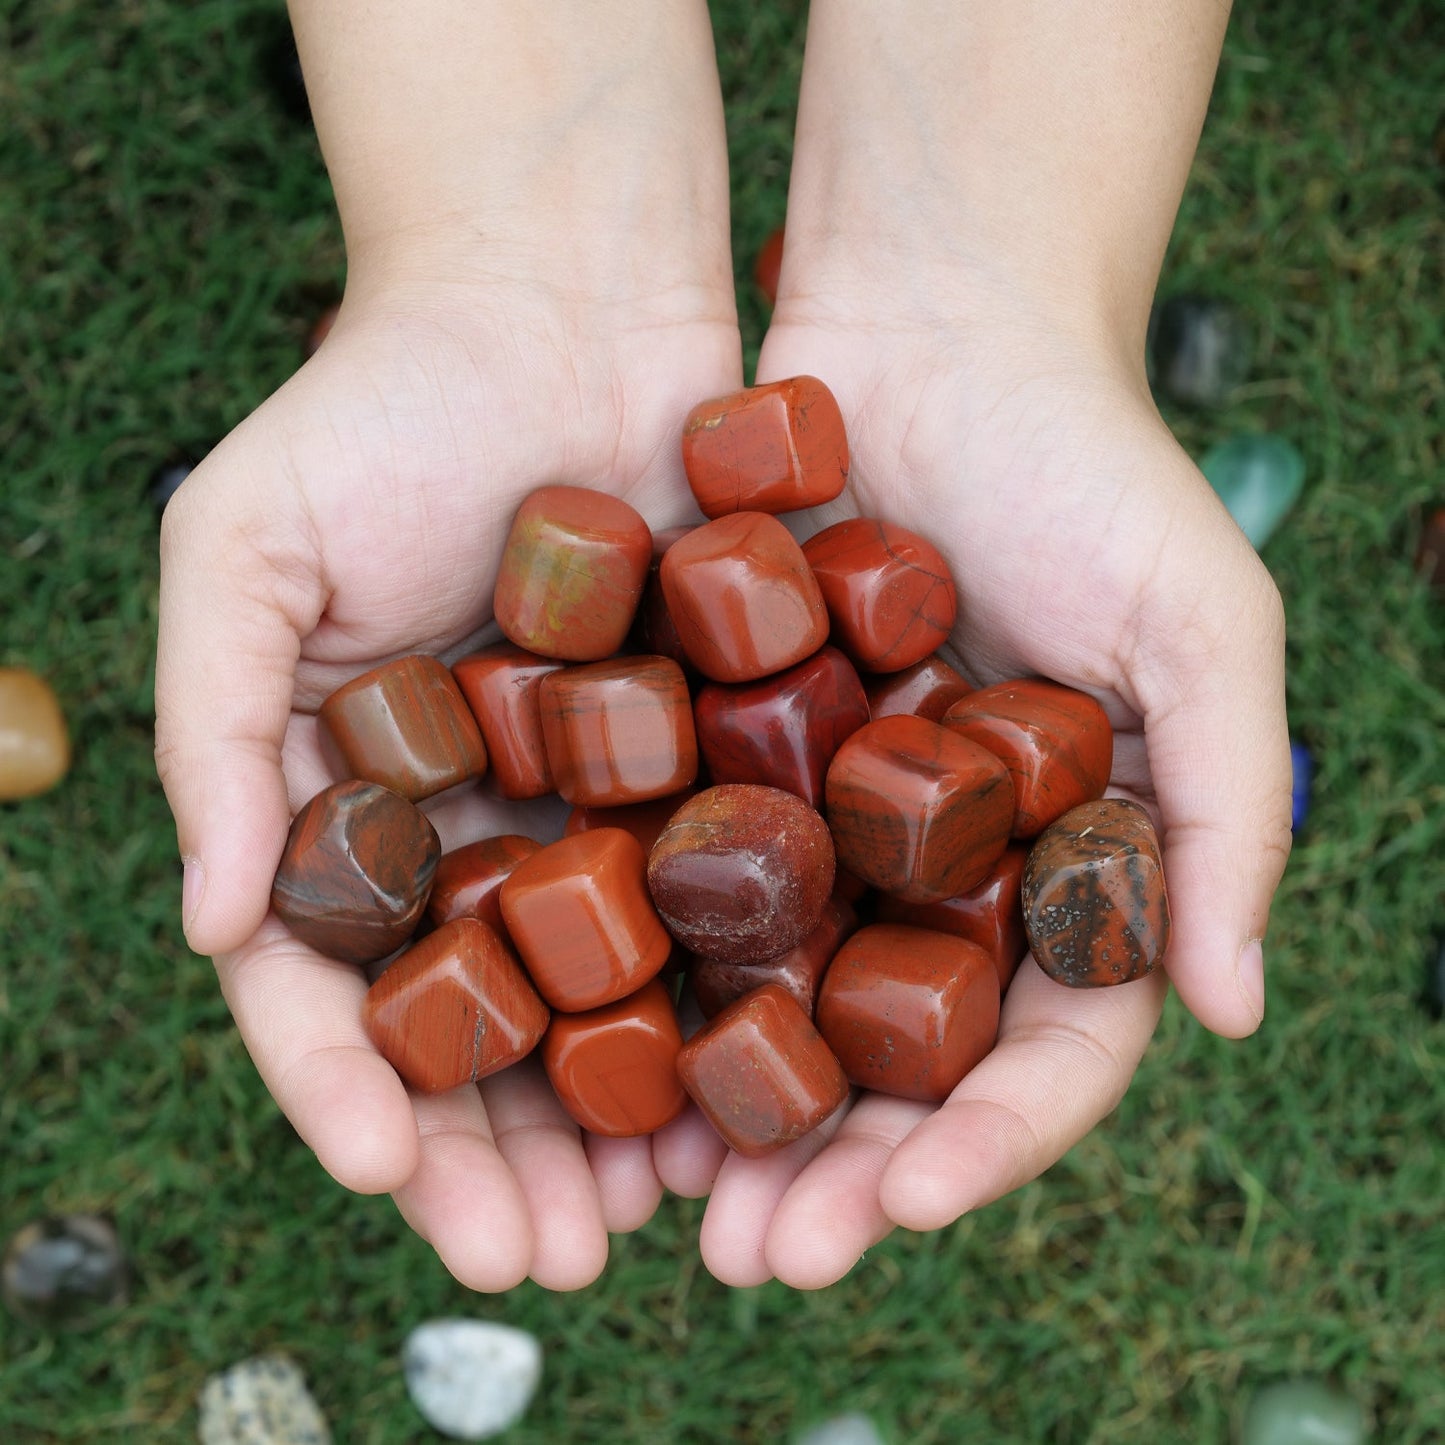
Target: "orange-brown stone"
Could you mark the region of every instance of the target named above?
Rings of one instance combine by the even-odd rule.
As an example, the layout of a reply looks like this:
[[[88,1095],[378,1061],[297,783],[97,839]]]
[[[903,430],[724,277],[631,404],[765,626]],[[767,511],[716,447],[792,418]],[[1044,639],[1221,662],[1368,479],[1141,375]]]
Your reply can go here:
[[[461,658],[451,667],[452,674],[479,726],[489,754],[490,783],[503,798],[518,800],[536,798],[553,791],[553,781],[548,763],[539,706],[541,679],[566,665],[504,642]]]

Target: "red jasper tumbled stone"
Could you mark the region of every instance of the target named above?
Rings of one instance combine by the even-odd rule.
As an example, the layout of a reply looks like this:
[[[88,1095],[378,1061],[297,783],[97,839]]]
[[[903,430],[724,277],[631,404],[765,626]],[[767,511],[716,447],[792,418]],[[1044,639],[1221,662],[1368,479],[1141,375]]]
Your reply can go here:
[[[698,743],[714,783],[759,783],[794,792],[813,808],[822,808],[825,772],[839,746],[870,719],[868,702],[856,671],[840,650],[825,646],[817,653],[785,671],[751,684],[706,684],[693,703]]]
[[[406,799],[379,784],[350,780],[328,787],[302,807],[293,821],[273,884],[271,906],[295,937],[328,957],[354,963],[374,962],[402,946],[414,932],[427,901],[442,850],[437,832],[425,815]]]
[[[957,895],[981,881],[1004,852],[1013,816],[1013,789],[1006,769],[995,756],[944,727],[921,718],[899,715],[871,722],[843,743],[829,768],[825,788],[827,816],[841,864],[873,886],[911,902],[931,902]]]
[[[658,838],[679,808],[700,791],[696,786],[689,786],[674,794],[645,802],[614,807],[573,807],[564,825],[564,837],[604,827],[617,827],[629,832],[639,841],[645,854],[650,854]]]
[[[619,498],[577,486],[546,486],[531,493],[518,510],[505,546],[494,594],[494,615],[505,636],[518,646],[541,655],[571,661],[593,661],[608,657],[619,648],[635,617],[652,556],[652,536],[640,513]]]
[[[397,659],[364,673],[336,690],[322,704],[316,716],[321,734],[338,753],[346,774],[380,784],[415,802],[485,773],[488,759],[479,729],[449,670],[432,656],[414,655]]]
[[[633,1137],[658,1131],[684,1108],[688,1099],[677,1074],[676,1060],[683,1043],[670,992],[656,978],[635,993],[613,1003],[584,1013],[554,1015],[541,1046],[542,1061],[559,1101],[577,1123],[594,1134],[612,1137]]]
[[[1154,970],[1168,947],[1170,917],[1157,836],[1148,814],[1138,804],[1122,799],[1103,799],[1074,808],[1040,834],[1028,856],[1022,879],[1022,901],[1028,938],[1037,963],[1052,979],[1075,988],[1127,983]]]
[[[728,964],[715,959],[697,959],[690,968],[689,977],[696,1000],[705,1018],[713,1017],[735,999],[766,983],[776,984],[795,997],[810,1018],[814,1012],[818,989],[826,970],[843,943],[858,926],[857,914],[849,903],[835,894],[826,904],[818,925],[798,944],[780,957],[756,964]]]
[[[553,1008],[576,1013],[601,1006],[634,992],[661,971],[673,944],[648,896],[645,855],[635,837],[619,828],[593,830],[554,842],[516,866],[501,888],[501,908],[507,930],[539,991]]]
[[[848,1097],[848,1081],[840,1065],[798,1002],[783,989],[771,984],[757,988],[722,1011],[688,1041],[678,1055],[677,1066],[683,1085],[725,1143],[740,1156],[761,1157],[801,1137],[826,1120]]]
[[[758,963],[792,949],[816,927],[833,887],[835,868],[834,846],[822,817],[794,794],[761,785],[733,784],[708,788],[678,809],[652,849],[647,868],[647,883],[657,909],[672,936],[693,953],[731,963]]]
[[[911,903],[884,895],[878,896],[876,908],[877,921],[910,925],[959,936],[983,948],[994,960],[1001,988],[1006,990],[1027,950],[1021,900],[1022,873],[1028,850],[1023,844],[1010,845],[984,880],[960,895],[932,903]]]
[[[784,248],[784,227],[778,227],[766,237],[757,255],[754,266],[754,281],[770,306],[776,305]]]
[[[635,653],[665,656],[678,663],[688,678],[690,689],[698,680],[698,674],[687,654],[668,607],[660,578],[661,559],[672,543],[696,528],[692,526],[679,526],[658,531],[653,534],[653,560],[629,640],[628,650]]]
[[[849,458],[844,423],[836,400],[825,384],[812,376],[801,376],[753,387],[703,402],[691,410],[683,427],[682,458],[689,485],[702,513],[710,519],[742,511],[781,513],[817,506],[838,497],[847,481]]]
[[[942,719],[943,725],[996,754],[1009,769],[1015,792],[1014,838],[1032,838],[1074,806],[1102,797],[1111,773],[1113,752],[1112,730],[1101,705],[1086,693],[1038,678],[998,683],[980,690],[952,705]]]
[[[479,726],[490,757],[490,781],[502,797],[513,800],[537,798],[554,790],[546,752],[539,707],[539,691],[542,678],[566,665],[504,642],[465,656],[452,665],[452,674]]]
[[[560,670],[541,680],[539,704],[547,753],[557,792],[572,805],[611,807],[665,797],[692,783],[697,775],[698,751],[689,691],[680,665],[664,657],[624,657]]]
[[[659,574],[669,611],[685,650],[696,668],[710,680],[727,683],[749,682],[784,669],[817,651],[828,639],[828,616],[819,587],[797,542],[777,518],[760,512],[739,512],[702,525],[673,543],[662,558]]]
[[[444,1091],[488,1076],[527,1056],[540,1040],[548,1023],[549,1013],[498,932],[476,919],[457,919],[422,939],[390,964],[368,991],[363,1004],[363,1024],[373,1043],[408,1085],[427,1094]]]
[[[435,927],[465,916],[475,918],[502,932],[506,932],[500,909],[500,891],[502,884],[520,862],[540,851],[542,844],[522,835],[504,834],[473,842],[443,854],[438,864],[426,911],[427,920]]]
[[[858,931],[842,946],[825,976],[817,1005],[817,1026],[854,1085],[895,1096],[928,1101],[942,1101],[993,1048],[1000,1016],[999,982],[992,960],[982,948],[958,937],[901,925],[875,924]]]
[[[948,638],[957,618],[956,586],[938,548],[909,530],[878,519],[854,517],[824,529],[804,544],[803,552],[818,581],[832,624],[832,639],[863,671],[884,673],[900,670],[922,660]]]
[[[973,687],[954,668],[935,653],[898,672],[863,675],[862,680],[873,718],[903,714],[915,715],[937,722],[952,705],[972,693]]]

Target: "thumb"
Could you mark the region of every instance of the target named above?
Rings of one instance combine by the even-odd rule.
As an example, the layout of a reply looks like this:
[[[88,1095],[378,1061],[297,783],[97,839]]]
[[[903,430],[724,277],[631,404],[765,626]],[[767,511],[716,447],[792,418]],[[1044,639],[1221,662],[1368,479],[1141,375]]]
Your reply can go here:
[[[196,952],[208,955],[236,950],[258,929],[267,912],[272,881],[290,824],[281,753],[291,709],[300,637],[313,629],[324,604],[314,555],[305,555],[305,526],[287,527],[287,509],[260,487],[233,484],[246,479],[227,468],[224,443],[185,483],[166,508],[162,523],[160,612],[156,686],[156,764],[175,821],[184,868],[182,911],[187,942]]]

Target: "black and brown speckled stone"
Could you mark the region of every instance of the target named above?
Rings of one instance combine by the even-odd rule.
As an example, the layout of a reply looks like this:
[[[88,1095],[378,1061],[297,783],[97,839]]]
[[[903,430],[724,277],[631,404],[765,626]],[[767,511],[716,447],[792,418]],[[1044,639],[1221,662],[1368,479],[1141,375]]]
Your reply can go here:
[[[295,937],[329,957],[359,964],[381,959],[407,942],[418,924],[432,887],[441,851],[439,836],[426,816],[404,797],[378,784],[351,780],[328,787],[302,807],[293,822],[273,884],[272,907]]]
[[[1171,925],[1160,852],[1154,827],[1143,807],[1124,799],[1102,799],[1072,809],[1042,833],[1031,850],[1023,873],[1022,896],[1026,929],[1035,960],[1052,979],[1072,987],[1097,987],[1129,982],[1152,972],[1166,951]]]

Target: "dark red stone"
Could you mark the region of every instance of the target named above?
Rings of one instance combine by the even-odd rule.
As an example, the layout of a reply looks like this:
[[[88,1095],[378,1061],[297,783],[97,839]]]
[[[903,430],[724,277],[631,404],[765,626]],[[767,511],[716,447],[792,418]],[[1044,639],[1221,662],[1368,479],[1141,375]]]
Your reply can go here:
[[[1438,590],[1445,590],[1445,507],[1437,507],[1429,515],[1425,522],[1416,556],[1416,568],[1419,574],[1429,586]]]
[[[857,915],[851,905],[835,894],[826,904],[820,922],[800,943],[778,958],[755,964],[731,964],[712,959],[696,959],[688,974],[703,1017],[712,1018],[735,999],[766,983],[777,984],[793,996],[811,1018],[814,1011],[818,989],[827,967],[843,943],[858,927]]]
[[[862,680],[873,718],[904,714],[919,716],[935,722],[940,721],[949,707],[972,692],[973,688],[956,670],[935,653],[898,672],[862,675]]]
[[[540,1040],[549,1020],[548,1012],[506,944],[495,930],[475,919],[457,919],[422,939],[390,964],[368,991],[363,1004],[363,1023],[372,1042],[409,1086],[425,1093],[441,1092],[486,1077],[527,1056]]]
[[[328,957],[354,963],[374,962],[402,946],[411,936],[421,918],[441,854],[440,840],[431,822],[409,801],[379,784],[350,780],[328,787],[302,807],[294,818],[273,884],[272,908],[296,938]]]
[[[651,896],[667,928],[677,940],[694,953],[732,963],[757,963],[792,949],[816,927],[832,889],[835,869],[834,846],[822,817],[793,794],[760,785],[737,784],[709,787],[679,809],[652,849],[647,872]]]
[[[951,897],[980,883],[1003,853],[1013,815],[1012,787],[1006,768],[996,757],[944,727],[921,718],[899,715],[868,723],[842,745],[831,764],[826,781],[826,811],[840,863],[873,886],[911,902],[931,902]]]
[[[334,692],[322,703],[316,718],[323,737],[339,754],[343,768],[352,777],[378,783],[416,802],[486,772],[487,758],[480,731],[449,670],[433,656],[413,655],[391,661],[360,675]]]
[[[505,834],[473,842],[443,854],[438,865],[426,912],[427,920],[436,927],[461,917],[474,917],[505,934],[505,929],[500,910],[500,890],[503,883],[519,863],[541,850],[541,843],[521,835]]]
[[[748,682],[785,669],[813,654],[828,640],[828,619],[819,588],[798,544],[777,518],[760,512],[738,512],[700,526],[675,542],[661,559],[660,576],[669,611],[685,649],[696,668],[711,680],[727,683]]]
[[[713,783],[761,783],[795,793],[814,808],[822,808],[826,770],[839,746],[869,720],[869,705],[854,667],[837,648],[827,647],[785,671],[751,684],[706,684],[695,697],[694,711],[699,745]]]
[[[571,836],[597,828],[610,827],[621,828],[633,835],[641,845],[645,854],[650,854],[657,839],[680,807],[698,793],[698,788],[690,786],[669,796],[645,802],[615,807],[573,807],[564,826],[564,836]]]
[[[956,587],[941,553],[931,543],[907,529],[873,518],[853,518],[824,529],[804,544],[803,552],[819,584],[832,625],[832,641],[850,656],[861,671],[891,673],[920,661],[946,641],[957,619]]]
[[[911,903],[884,895],[877,897],[876,912],[877,921],[915,926],[955,935],[984,948],[994,960],[1001,988],[1006,990],[1027,950],[1020,891],[1027,848],[1019,843],[1008,847],[987,877],[973,888],[958,896],[932,903]]]
[[[1167,950],[1170,922],[1160,851],[1153,825],[1143,807],[1123,799],[1103,799],[1073,809],[1039,835],[1028,857],[1021,882],[1026,932],[1035,958],[1045,974],[1074,988],[1128,983],[1153,971]]]
[[[712,519],[738,512],[784,513],[820,505],[840,495],[847,481],[849,458],[844,423],[835,397],[823,382],[811,376],[799,376],[754,387],[706,401],[693,408],[683,425],[682,458],[687,480],[702,513]]]
[[[770,306],[776,305],[784,247],[784,228],[778,227],[768,235],[758,253],[754,268],[754,280]]]
[[[450,670],[476,721],[489,751],[491,783],[504,798],[519,800],[541,797],[554,790],[547,757],[539,706],[541,679],[566,665],[505,642],[491,646],[459,659]]]
[[[616,652],[627,634],[637,610],[652,554],[652,536],[642,517],[626,502],[604,493],[578,487],[545,486],[528,495],[516,515],[503,554],[494,595],[494,615],[506,637],[520,647],[547,657],[586,662],[605,658]]]
[[[635,653],[668,657],[682,667],[691,690],[701,677],[688,656],[670,612],[660,578],[661,559],[673,542],[695,529],[692,525],[660,530],[653,535],[653,559],[629,641],[629,650]]]
[[[954,704],[943,717],[943,725],[992,752],[1007,765],[1014,786],[1015,814],[1011,832],[1015,838],[1032,838],[1069,809],[1102,796],[1109,780],[1113,755],[1112,730],[1102,707],[1095,699],[1080,691],[1044,680],[1028,679],[999,683],[980,690]]]
[[[833,1114],[848,1097],[848,1083],[843,1070],[802,1008],[790,994],[775,985],[764,985],[733,1003],[685,1043],[676,1063],[682,1083],[724,1142],[739,1155],[759,1158],[805,1135]]]
[[[582,1013],[554,1015],[541,1045],[542,1060],[557,1097],[574,1121],[592,1133],[609,1137],[631,1137],[653,1133],[679,1114],[688,1101],[675,1067],[682,1040],[670,992],[656,978],[635,993],[613,1003]]]
[[[989,956],[978,946],[951,935],[893,924],[876,924],[858,931],[842,946],[825,976],[817,1005],[817,1026],[853,1084],[881,1093],[919,1100],[942,1101],[993,1048],[999,1023],[1000,997],[997,973]]]

